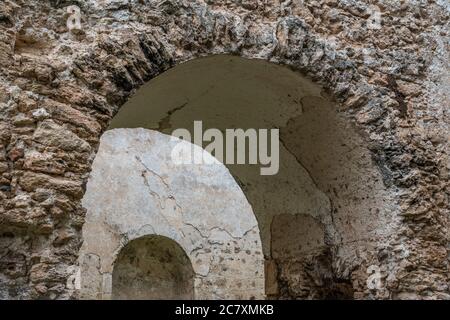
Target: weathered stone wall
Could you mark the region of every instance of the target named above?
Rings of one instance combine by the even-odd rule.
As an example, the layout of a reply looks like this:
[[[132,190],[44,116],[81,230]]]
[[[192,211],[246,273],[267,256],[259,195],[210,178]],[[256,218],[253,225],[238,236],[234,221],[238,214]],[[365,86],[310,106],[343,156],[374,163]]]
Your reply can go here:
[[[83,245],[80,251],[80,278],[74,281],[80,283],[80,296],[85,299],[109,299],[114,292],[114,277],[120,254],[128,245],[146,236],[155,235],[164,236],[178,243],[186,253],[195,274],[194,297],[198,299],[239,299],[264,298],[264,259],[258,225],[251,207],[243,193],[225,166],[199,147],[183,141],[184,157],[190,156],[193,147],[194,154],[204,154],[206,160],[212,160],[209,165],[177,164],[172,161],[171,152],[182,141],[155,131],[143,129],[115,129],[104,132],[82,203],[87,212],[83,232]],[[162,289],[159,298],[170,298]],[[158,277],[158,273],[152,273],[149,277]],[[140,259],[145,259],[145,253]]]
[[[444,1],[371,1],[381,9],[382,23],[378,29],[368,29],[369,5],[364,1],[334,0],[312,1],[135,1],[131,0],[111,1],[6,1],[0,6],[0,173],[0,294],[2,298],[70,298],[74,289],[67,280],[77,260],[85,211],[80,202],[101,133],[117,110],[140,85],[179,62],[210,54],[229,53],[288,65],[317,81],[339,101],[339,111],[352,121],[365,140],[374,160],[383,174],[383,181],[402,210],[392,218],[400,224],[384,248],[376,248],[372,256],[385,271],[385,290],[374,297],[409,298],[448,298],[448,112],[448,3]],[[65,6],[78,3],[82,11],[84,32],[71,33],[66,29]],[[361,272],[355,280],[363,284],[368,275]]]

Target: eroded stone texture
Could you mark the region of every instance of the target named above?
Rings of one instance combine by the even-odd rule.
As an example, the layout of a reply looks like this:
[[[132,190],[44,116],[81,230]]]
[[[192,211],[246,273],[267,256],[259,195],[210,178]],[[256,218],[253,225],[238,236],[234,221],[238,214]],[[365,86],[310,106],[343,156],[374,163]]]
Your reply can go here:
[[[340,113],[349,118],[364,138],[374,161],[383,175],[383,182],[401,209],[391,217],[398,225],[383,249],[378,247],[366,257],[367,248],[351,249],[352,253],[380,266],[385,272],[385,290],[378,292],[357,291],[355,297],[448,299],[448,208],[448,56],[448,1],[414,1],[395,2],[386,0],[366,1],[231,1],[152,0],[94,1],[43,1],[5,0],[0,7],[0,285],[1,298],[70,298],[74,292],[70,281],[78,255],[85,212],[80,202],[101,133],[117,110],[141,84],[182,61],[211,54],[228,53],[285,64],[317,81],[338,100]],[[72,34],[67,28],[66,6],[77,3],[81,8],[83,33]],[[382,20],[380,28],[368,29],[367,24],[372,4],[380,8]],[[354,286],[363,288],[368,275],[361,269],[355,273]],[[71,110],[72,117],[58,111]],[[60,141],[55,138],[63,134],[67,138]]]
[[[157,235],[166,237],[178,243],[187,255],[194,272],[195,289],[193,294],[196,299],[239,299],[264,298],[264,259],[258,225],[250,205],[226,167],[217,161],[210,165],[178,165],[173,162],[171,156],[173,148],[182,140],[171,140],[170,136],[146,129],[113,129],[103,134],[82,205],[87,209],[86,220],[83,229],[83,245],[80,252],[80,298],[102,299],[115,298],[174,298],[177,291],[161,289],[158,296],[158,284],[146,293],[144,289],[136,287],[139,281],[131,278],[135,276],[143,280],[143,288],[147,287],[154,277],[161,277],[167,282],[171,274],[154,274],[152,270],[163,266],[153,263],[152,267],[144,263],[151,253],[158,259],[164,259],[164,245],[160,254],[151,244],[145,245],[145,236]],[[140,271],[131,271],[133,264],[129,257],[136,250],[140,252],[136,257],[141,265]],[[195,153],[207,153],[200,148],[187,142],[182,142],[188,149],[189,155],[192,145]],[[119,280],[118,290],[119,294],[115,296],[114,287]],[[170,267],[177,268],[178,263],[169,263]],[[188,290],[181,296],[187,299]],[[109,281],[112,276],[112,291]],[[144,244],[139,244],[143,236]],[[142,278],[148,272],[148,278]],[[213,160],[212,155],[205,155]],[[131,287],[126,288],[127,281]],[[125,269],[131,270],[128,275]],[[135,295],[131,294],[136,289]]]

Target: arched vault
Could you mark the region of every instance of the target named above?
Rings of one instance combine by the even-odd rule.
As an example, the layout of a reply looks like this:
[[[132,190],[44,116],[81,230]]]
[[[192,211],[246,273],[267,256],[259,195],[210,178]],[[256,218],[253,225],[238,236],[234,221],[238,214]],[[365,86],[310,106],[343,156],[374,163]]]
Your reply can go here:
[[[220,54],[229,54],[254,60],[263,60],[288,67],[319,84],[336,103],[315,94],[303,99],[303,105],[315,107],[292,113],[293,119],[284,123],[284,153],[304,168],[297,172],[308,171],[310,179],[329,205],[334,233],[327,229],[327,243],[334,244],[331,263],[336,285],[351,283],[354,298],[448,298],[448,76],[448,5],[439,0],[422,6],[411,0],[401,4],[378,0],[375,7],[363,1],[225,1],[219,0],[79,1],[82,29],[67,29],[67,1],[2,1],[0,25],[0,298],[76,298],[76,273],[86,212],[81,203],[100,139],[113,117],[139,88],[165,71],[196,58]],[[370,284],[373,268],[379,268],[382,282],[374,290]],[[292,217],[291,213],[278,213],[281,220],[273,225],[273,231]],[[284,295],[302,296],[303,287],[296,285]],[[342,171],[352,181],[337,188],[343,177],[334,174]],[[357,207],[367,201],[372,205],[364,208]],[[342,155],[328,160],[325,155]],[[245,194],[251,203],[251,189]],[[387,197],[378,198],[379,193],[387,192]],[[371,203],[373,197],[384,203]],[[270,124],[279,123],[276,115]],[[177,111],[171,121],[177,121]]]

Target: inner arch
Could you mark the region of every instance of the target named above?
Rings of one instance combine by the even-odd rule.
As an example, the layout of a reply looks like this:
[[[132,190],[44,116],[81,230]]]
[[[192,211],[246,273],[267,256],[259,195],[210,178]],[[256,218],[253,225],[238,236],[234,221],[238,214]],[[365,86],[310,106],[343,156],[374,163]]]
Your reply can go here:
[[[166,237],[154,235],[142,237],[134,240],[127,244],[120,252],[116,259],[112,276],[112,299],[127,299],[194,299],[194,271],[191,262],[181,246],[174,241]]]

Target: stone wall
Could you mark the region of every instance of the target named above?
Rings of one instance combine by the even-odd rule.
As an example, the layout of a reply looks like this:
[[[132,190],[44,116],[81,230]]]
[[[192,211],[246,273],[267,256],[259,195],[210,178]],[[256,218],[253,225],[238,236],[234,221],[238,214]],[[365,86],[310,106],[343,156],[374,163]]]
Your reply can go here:
[[[5,0],[0,9],[0,297],[5,298],[71,298],[74,291],[69,278],[77,261],[85,212],[80,204],[100,136],[114,114],[135,90],[151,78],[177,64],[195,57],[224,53],[285,64],[317,81],[339,102],[339,112],[350,119],[370,150],[372,159],[383,174],[383,182],[401,209],[391,218],[399,224],[384,248],[375,248],[373,257],[385,272],[385,291],[373,295],[380,298],[448,298],[448,123],[448,56],[448,3],[444,1],[371,1],[381,12],[382,23],[374,29],[369,20],[373,11],[367,1],[333,0],[303,1],[215,1],[159,0],[83,1],[54,0],[42,1]],[[67,16],[65,7],[77,3],[81,8],[83,30],[70,33],[66,26]],[[361,269],[355,276],[361,286],[369,277]],[[361,292],[355,297],[369,297],[369,293]]]

